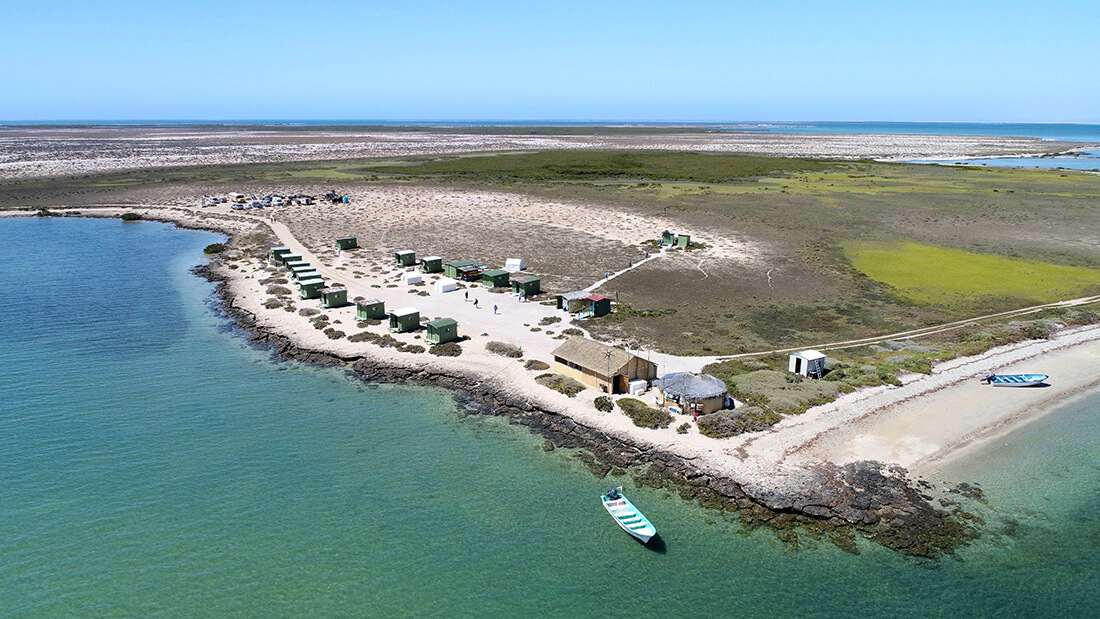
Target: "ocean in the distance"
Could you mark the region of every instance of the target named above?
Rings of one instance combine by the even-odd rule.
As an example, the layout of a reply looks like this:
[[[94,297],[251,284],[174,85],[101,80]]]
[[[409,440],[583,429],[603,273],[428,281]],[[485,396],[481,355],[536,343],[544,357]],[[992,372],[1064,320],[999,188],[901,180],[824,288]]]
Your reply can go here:
[[[858,556],[808,538],[792,550],[767,530],[747,531],[722,513],[702,509],[665,491],[633,487],[628,478],[597,480],[565,450],[543,452],[540,438],[498,419],[461,418],[445,391],[404,386],[366,386],[338,371],[273,361],[267,352],[254,349],[215,311],[211,285],[188,271],[215,236],[157,223],[66,219],[0,219],[0,272],[7,283],[0,327],[0,617],[200,615],[301,616],[787,616],[1100,616],[1100,423],[1100,398],[1083,399],[1039,423],[1023,438],[956,471],[982,483],[992,508],[979,511],[994,533],[944,561],[917,561],[860,540]],[[655,523],[666,543],[663,551],[648,550],[621,532],[601,509],[597,494],[618,482]]]

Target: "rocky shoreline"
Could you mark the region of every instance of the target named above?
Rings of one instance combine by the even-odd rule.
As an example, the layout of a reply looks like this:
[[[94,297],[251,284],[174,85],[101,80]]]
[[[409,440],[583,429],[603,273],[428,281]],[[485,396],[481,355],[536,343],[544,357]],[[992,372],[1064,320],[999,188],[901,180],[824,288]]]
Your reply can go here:
[[[301,346],[285,336],[262,328],[252,313],[235,305],[222,259],[216,258],[194,272],[215,284],[219,308],[257,345],[271,350],[276,358],[345,369],[365,382],[410,384],[443,388],[452,392],[463,413],[506,417],[510,422],[522,425],[546,439],[544,449],[567,448],[579,449],[577,456],[595,476],[632,474],[635,483],[668,489],[703,506],[732,513],[748,526],[771,526],[784,541],[796,545],[799,530],[817,538],[825,537],[846,551],[858,552],[854,539],[857,532],[877,543],[919,557],[934,557],[949,553],[978,536],[975,519],[951,501],[941,501],[942,507],[934,505],[935,498],[919,490],[902,469],[875,462],[861,462],[840,466],[822,463],[805,472],[809,476],[796,485],[779,484],[766,488],[747,488],[731,478],[713,475],[695,466],[690,460],[664,450],[642,448],[516,397],[478,377],[427,364],[416,369],[381,363],[362,356],[343,357]],[[171,222],[186,228],[187,223]]]

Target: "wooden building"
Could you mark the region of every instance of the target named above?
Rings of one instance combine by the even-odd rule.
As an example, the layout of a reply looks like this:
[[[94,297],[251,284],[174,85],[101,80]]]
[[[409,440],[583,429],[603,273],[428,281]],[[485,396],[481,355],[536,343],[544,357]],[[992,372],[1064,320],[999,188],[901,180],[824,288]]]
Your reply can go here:
[[[293,272],[296,267],[301,268],[309,267],[310,265],[309,261],[299,260],[285,262],[284,265],[289,271]]]
[[[400,309],[392,310],[389,313],[389,331],[398,333],[403,332],[413,331],[419,328],[420,324],[420,316],[419,311],[415,308],[408,307]]]
[[[422,259],[421,261],[420,268],[421,272],[428,273],[435,273],[444,271],[442,257],[436,256],[430,256]]]
[[[322,277],[315,267],[307,267],[293,272],[293,277],[297,280],[310,279]]]
[[[513,277],[511,281],[511,286],[513,293],[529,296],[540,294],[541,290],[541,279],[536,276],[521,276],[517,277]]]
[[[416,256],[415,251],[409,250],[394,251],[394,260],[395,266],[404,267],[416,265]]]
[[[624,393],[628,391],[630,380],[654,380],[657,375],[657,365],[627,352],[621,348],[611,347],[580,336],[574,336],[559,346],[553,352],[555,372],[577,379],[586,385],[605,393]]]
[[[589,304],[588,298],[592,294],[586,291],[577,291],[573,292],[569,292],[556,295],[557,309],[563,309],[570,313],[575,313],[583,311],[587,309]]]
[[[310,299],[319,298],[321,295],[321,291],[325,286],[325,282],[321,277],[303,280],[299,280],[299,289],[300,298],[305,299]]]
[[[358,247],[357,242],[357,238],[353,236],[336,237],[336,245],[337,249],[342,250],[354,249]]]
[[[458,339],[457,326],[457,322],[450,318],[441,318],[424,324],[427,330],[426,341],[432,344],[440,344],[457,340]]]
[[[325,308],[334,308],[344,306],[348,304],[347,297],[347,288],[340,286],[334,286],[321,289],[321,306]]]
[[[482,285],[491,288],[500,288],[508,286],[510,275],[508,271],[501,269],[492,269],[483,272],[480,280]]]
[[[474,260],[458,260],[444,263],[445,276],[458,280],[471,281],[480,279],[484,267]]]
[[[356,302],[356,320],[362,321],[365,320],[379,320],[386,317],[385,306],[383,301],[378,299],[364,299]]]
[[[281,262],[282,258],[285,254],[291,253],[291,248],[283,246],[271,248],[270,253],[270,258],[276,262]]]
[[[598,295],[592,294],[587,297],[588,304],[588,308],[585,314],[592,317],[599,317],[611,313],[611,299]]]
[[[303,256],[301,254],[289,253],[290,252],[282,254],[280,260],[284,266],[291,262],[298,262],[303,260]]]

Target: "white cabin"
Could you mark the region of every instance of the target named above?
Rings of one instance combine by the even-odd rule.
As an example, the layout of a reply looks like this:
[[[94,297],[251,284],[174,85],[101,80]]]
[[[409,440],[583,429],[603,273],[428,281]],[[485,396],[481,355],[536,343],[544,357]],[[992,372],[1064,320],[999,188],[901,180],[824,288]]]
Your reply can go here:
[[[523,260],[518,258],[507,258],[505,265],[504,270],[511,272],[517,272],[522,271],[526,268]]]
[[[806,350],[798,352],[791,353],[789,359],[789,371],[803,376],[815,378],[820,378],[824,375],[826,355],[816,350]]]
[[[437,292],[445,293],[457,290],[457,284],[456,280],[449,278],[441,278],[434,283],[434,287]]]
[[[408,285],[418,284],[423,282],[423,277],[419,273],[413,272],[406,272],[401,275],[401,280],[403,284]]]

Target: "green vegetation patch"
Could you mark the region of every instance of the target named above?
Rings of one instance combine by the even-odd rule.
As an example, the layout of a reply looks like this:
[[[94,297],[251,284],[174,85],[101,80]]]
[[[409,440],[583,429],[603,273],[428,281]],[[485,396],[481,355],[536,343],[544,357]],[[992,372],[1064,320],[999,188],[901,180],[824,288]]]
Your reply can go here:
[[[1100,287],[1100,270],[1060,265],[1034,260],[975,253],[916,243],[850,242],[843,246],[854,267],[871,278],[889,285],[906,298],[928,305],[959,305],[971,307],[993,299],[1006,299],[1039,303],[1047,303],[1094,294]]]
[[[639,400],[632,398],[622,398],[618,400],[618,405],[623,412],[631,419],[636,426],[647,428],[666,428],[672,423],[673,419],[670,414],[662,409],[656,409],[648,406]]]
[[[547,181],[624,180],[641,179],[719,183],[754,177],[782,175],[790,173],[823,171],[851,164],[832,160],[709,154],[686,152],[656,151],[556,151],[516,154],[485,155],[426,161],[400,161],[363,167],[360,172],[395,173],[413,176],[432,176],[484,180]]]
[[[564,394],[571,398],[585,389],[584,385],[575,379],[554,373],[547,373],[536,377],[536,383]]]

